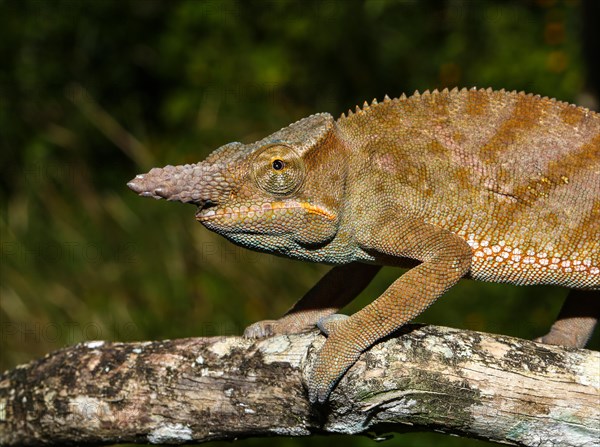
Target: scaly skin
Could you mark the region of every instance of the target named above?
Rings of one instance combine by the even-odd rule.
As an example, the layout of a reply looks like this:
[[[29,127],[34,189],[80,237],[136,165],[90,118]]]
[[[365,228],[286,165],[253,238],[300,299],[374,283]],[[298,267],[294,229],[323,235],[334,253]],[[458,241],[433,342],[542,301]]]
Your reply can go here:
[[[280,320],[258,322],[246,329],[245,336],[256,337],[304,331],[318,324],[329,336],[319,354],[309,382],[309,400],[323,402],[360,353],[422,312],[462,277],[517,284],[555,284],[578,290],[571,294],[553,328],[539,341],[583,347],[592,332],[600,311],[600,116],[589,110],[538,96],[503,91],[454,89],[368,104],[335,121],[328,113],[309,116],[253,144],[232,143],[219,149],[199,164],[155,169],[134,179],[128,185],[141,195],[198,204],[197,220],[237,244],[252,249],[292,258],[337,265]],[[356,296],[368,283],[382,265],[413,266],[372,303],[346,320],[331,315]]]

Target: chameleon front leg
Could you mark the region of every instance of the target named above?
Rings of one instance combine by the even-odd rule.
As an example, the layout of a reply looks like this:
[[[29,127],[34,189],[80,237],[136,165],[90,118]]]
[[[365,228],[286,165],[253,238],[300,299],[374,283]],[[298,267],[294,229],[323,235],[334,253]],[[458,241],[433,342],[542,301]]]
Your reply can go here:
[[[260,338],[272,335],[298,333],[312,329],[319,320],[332,314],[356,297],[369,283],[382,266],[358,263],[351,263],[334,267],[305,295],[281,318],[277,320],[264,320],[253,324],[245,329],[244,336],[248,338]]]
[[[370,304],[345,320],[336,322],[316,360],[309,382],[309,398],[311,402],[324,402],[338,381],[365,349],[396,330],[422,312],[469,271],[473,251],[465,241],[452,233],[434,226],[420,222],[409,221],[401,224],[392,223],[379,229],[378,233],[369,235],[364,248],[388,256],[416,259],[423,263],[408,271],[393,283],[383,294]]]

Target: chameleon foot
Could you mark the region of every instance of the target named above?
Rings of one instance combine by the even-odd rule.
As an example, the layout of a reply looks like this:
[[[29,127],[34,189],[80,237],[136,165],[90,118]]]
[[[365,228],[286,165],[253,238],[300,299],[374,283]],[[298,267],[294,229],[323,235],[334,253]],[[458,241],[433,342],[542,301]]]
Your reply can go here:
[[[555,345],[559,345],[579,348],[584,347],[589,339],[592,335],[597,322],[600,318],[600,293],[596,291],[572,290],[565,301],[556,321],[552,326],[548,334],[538,338],[534,341]]]
[[[268,337],[276,335],[293,334],[305,332],[314,329],[314,323],[303,321],[305,320],[289,315],[291,316],[285,316],[277,320],[263,320],[250,325],[244,330],[244,338],[253,338],[255,339]]]
[[[561,327],[557,327],[556,323],[547,334],[543,336],[535,338],[534,341],[546,344],[581,348],[584,347],[591,335],[592,331],[586,332],[585,331],[581,332],[571,331],[567,332],[563,331]]]
[[[327,399],[336,385],[350,367],[354,364],[361,354],[360,350],[352,348],[342,337],[336,337],[335,333],[331,333],[318,355],[309,379],[308,387],[309,399],[310,403],[324,403]]]
[[[269,337],[277,334],[276,327],[278,323],[278,320],[263,320],[252,324],[245,329],[243,335],[245,338],[256,339]]]

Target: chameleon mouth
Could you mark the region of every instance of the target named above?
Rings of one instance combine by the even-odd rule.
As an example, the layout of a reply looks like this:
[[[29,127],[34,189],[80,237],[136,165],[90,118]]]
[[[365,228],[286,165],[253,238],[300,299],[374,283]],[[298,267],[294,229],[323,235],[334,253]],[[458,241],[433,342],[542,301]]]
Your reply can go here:
[[[206,220],[211,217],[217,214],[215,208],[219,205],[215,202],[207,200],[197,205],[197,210],[195,216],[198,221]]]
[[[233,220],[240,218],[252,218],[263,215],[269,212],[287,212],[296,209],[301,209],[311,214],[315,214],[330,220],[336,220],[336,215],[330,211],[320,206],[311,204],[306,202],[290,201],[286,202],[272,202],[259,205],[244,206],[234,207],[216,208],[218,204],[213,202],[207,202],[198,208],[195,218],[200,222],[205,222],[221,218],[229,218]]]

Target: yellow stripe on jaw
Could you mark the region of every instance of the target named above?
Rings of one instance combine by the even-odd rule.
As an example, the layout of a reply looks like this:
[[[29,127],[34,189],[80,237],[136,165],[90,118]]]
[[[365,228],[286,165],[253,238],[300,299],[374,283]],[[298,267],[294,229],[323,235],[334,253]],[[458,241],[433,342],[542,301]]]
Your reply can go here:
[[[336,216],[329,211],[321,207],[307,202],[302,202],[292,201],[290,202],[272,202],[267,205],[271,210],[288,209],[301,208],[305,210],[310,213],[319,215],[324,217],[330,220],[335,220]]]
[[[335,219],[335,215],[324,209],[318,206],[305,202],[299,202],[300,206],[304,209],[310,213],[312,213],[320,215],[330,220],[334,220]]]

